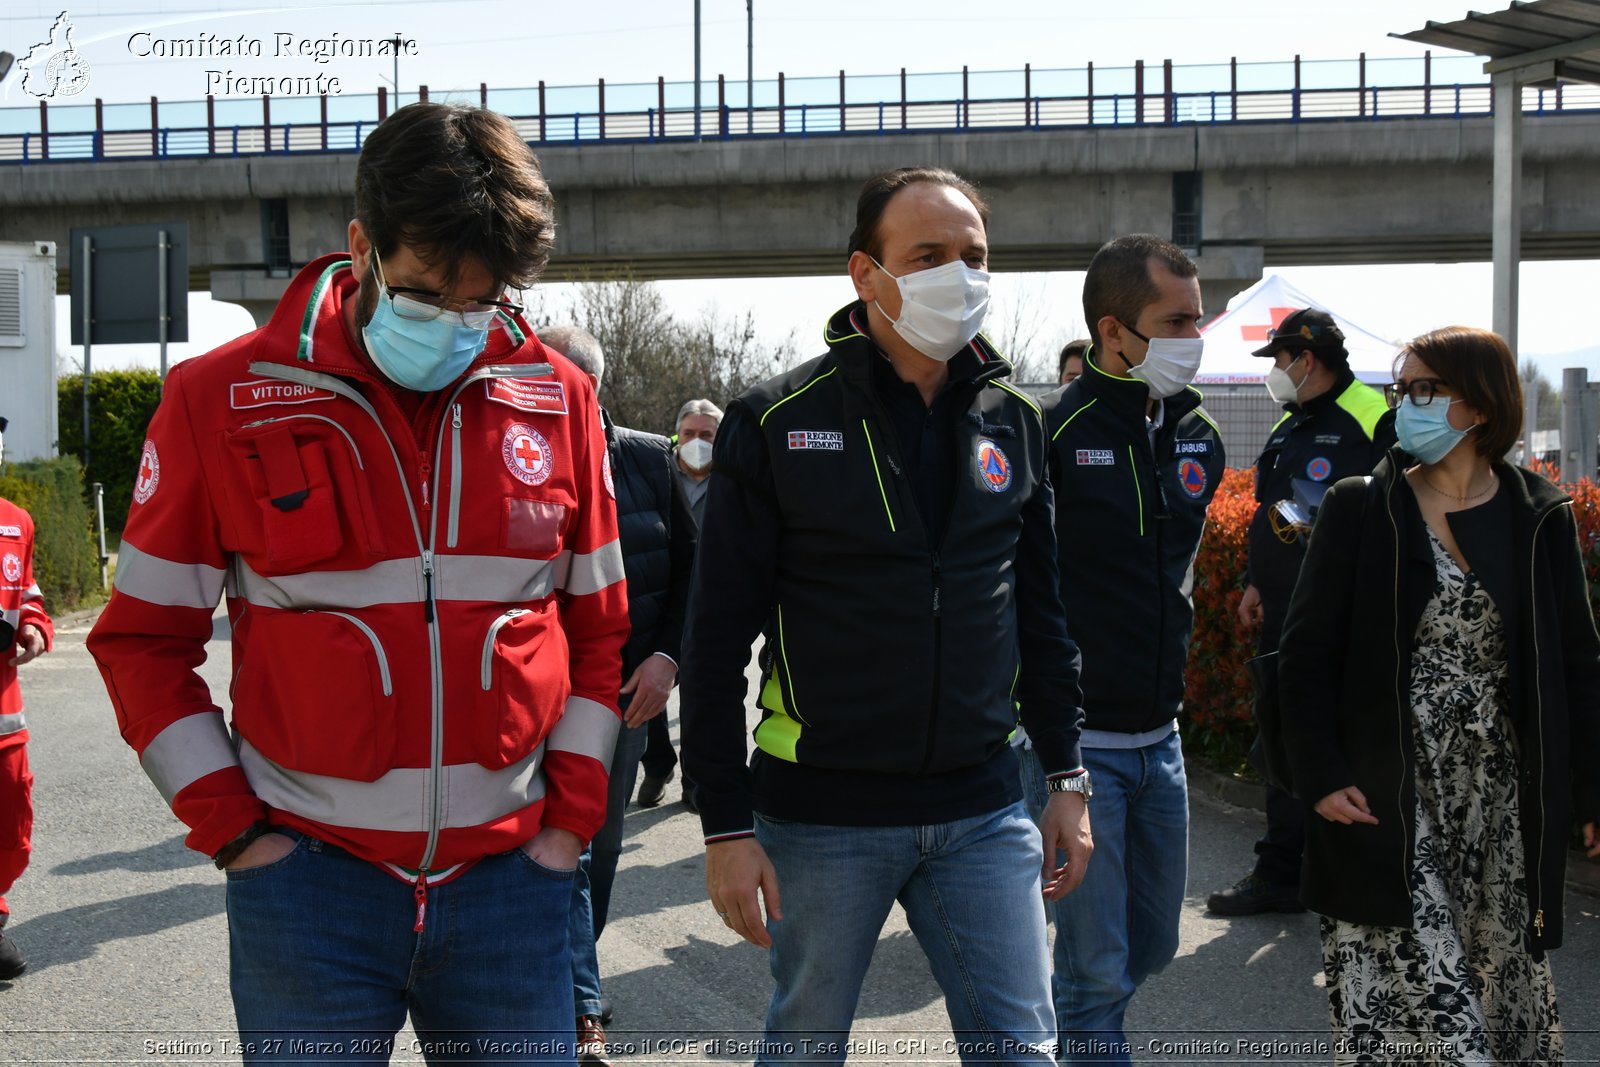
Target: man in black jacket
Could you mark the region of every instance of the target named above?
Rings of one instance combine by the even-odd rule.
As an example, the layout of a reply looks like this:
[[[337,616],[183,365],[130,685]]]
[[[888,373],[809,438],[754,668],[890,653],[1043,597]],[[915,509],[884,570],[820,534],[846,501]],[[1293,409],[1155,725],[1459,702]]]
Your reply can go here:
[[[827,324],[828,353],[749,391],[729,406],[718,435],[684,650],[683,760],[698,785],[711,903],[730,929],[769,951],[775,988],[757,1061],[842,1061],[861,985],[884,920],[898,899],[944,991],[954,1031],[981,1058],[1048,1064],[1054,1043],[1042,899],[1064,896],[1082,878],[1091,845],[1079,758],[1078,659],[1059,600],[1042,414],[1033,400],[1003,381],[1010,367],[977,333],[987,301],[985,206],[972,186],[947,171],[918,168],[880,174],[862,189],[848,267],[858,299]],[[1043,815],[1043,842],[1023,807],[1015,758],[1008,744],[1019,706],[1055,792]],[[746,767],[743,669],[756,634],[765,635],[755,756]]]
[[[1196,266],[1176,245],[1149,234],[1116,238],[1097,251],[1084,282],[1083,307],[1094,338],[1081,377],[1043,399],[1051,438],[1050,473],[1057,495],[1057,545],[1068,626],[1085,654],[1083,761],[1092,775],[1097,854],[1079,891],[1051,905],[1057,928],[1054,990],[1063,1062],[1130,1062],[1122,1019],[1136,987],[1170,961],[1176,951],[1186,878],[1188,813],[1185,771],[1177,724],[1183,701],[1184,669],[1192,626],[1193,567],[1209,503],[1226,466],[1221,436],[1190,383],[1199,366],[1201,300]],[[1041,794],[1043,777],[1029,752],[1023,759],[1024,788]]]
[[[623,653],[620,700],[624,718],[612,758],[606,822],[584,854],[573,886],[572,951],[579,1062],[597,1067],[607,1063],[602,1018],[609,1022],[609,1009],[601,996],[596,944],[604,928],[621,848],[624,812],[646,743],[647,722],[661,716],[675,681],[696,541],[696,526],[674,475],[671,442],[665,437],[615,426],[602,408],[627,586],[631,632]],[[574,326],[558,326],[540,332],[543,344],[567,356],[593,379],[598,394],[604,371],[604,349],[590,333]]]
[[[1344,335],[1328,312],[1307,308],[1288,314],[1254,355],[1273,360],[1266,387],[1284,409],[1256,465],[1256,510],[1249,529],[1249,577],[1238,615],[1246,627],[1259,627],[1258,655],[1277,651],[1289,602],[1305,555],[1305,539],[1275,507],[1298,496],[1303,518],[1310,519],[1308,503],[1342,478],[1367,474],[1395,441],[1394,417],[1379,391],[1357,380],[1349,367]],[[1253,870],[1230,889],[1211,894],[1206,905],[1213,914],[1236,916],[1272,911],[1295,912],[1304,910],[1298,898],[1306,818],[1301,804],[1278,786],[1267,785],[1267,831],[1254,847],[1258,858]]]

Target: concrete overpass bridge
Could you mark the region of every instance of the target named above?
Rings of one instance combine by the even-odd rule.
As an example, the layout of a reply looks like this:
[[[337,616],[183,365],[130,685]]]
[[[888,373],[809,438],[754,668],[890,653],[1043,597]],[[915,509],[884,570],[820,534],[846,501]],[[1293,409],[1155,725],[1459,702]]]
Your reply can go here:
[[[662,82],[659,108],[612,107],[601,82],[597,111],[552,112],[541,85],[537,113],[515,110],[480,86],[480,102],[512,114],[537,151],[558,200],[558,242],[548,279],[575,279],[624,268],[641,278],[789,276],[840,271],[859,183],[874,171],[909,164],[944,165],[979,182],[994,208],[990,234],[994,270],[1081,270],[1104,239],[1132,230],[1165,234],[1198,253],[1207,307],[1213,308],[1278,265],[1488,260],[1491,246],[1492,120],[1488,82],[1375,85],[1363,59],[1357,85],[1307,89],[1296,61],[1292,85],[1242,90],[1238,65],[1227,88],[1179,92],[1182,68],[1135,69],[1131,87],[1090,68],[1076,92],[1034,92],[1046,72],[1026,71],[1024,92],[977,97],[963,71],[960,97],[910,100],[902,72],[900,99],[861,100],[840,76],[837,100],[795,103],[779,79],[776,105],[734,106],[724,94],[715,107],[671,107]],[[72,226],[187,220],[191,285],[266,315],[295,266],[340,245],[350,215],[356,150],[387,104],[380,93],[371,119],[329,121],[327,97],[318,115],[283,122],[284,101],[261,101],[262,125],[218,125],[162,127],[153,101],[149,129],[95,128],[62,133],[41,108],[38,130],[0,134],[0,240],[55,240],[62,292]],[[1523,254],[1525,258],[1600,258],[1600,91],[1566,87],[1524,92]]]

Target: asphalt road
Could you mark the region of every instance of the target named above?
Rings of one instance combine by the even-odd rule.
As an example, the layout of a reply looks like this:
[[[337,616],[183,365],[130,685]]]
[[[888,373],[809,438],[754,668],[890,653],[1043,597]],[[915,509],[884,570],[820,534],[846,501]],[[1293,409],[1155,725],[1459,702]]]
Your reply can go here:
[[[184,848],[181,830],[121,739],[98,675],[83,647],[86,624],[62,631],[56,652],[24,668],[37,813],[33,864],[10,896],[14,915],[8,931],[27,953],[31,969],[12,984],[0,982],[0,1064],[76,1063],[193,1064],[238,1062],[228,982],[223,880],[206,859]],[[630,811],[610,924],[599,948],[607,992],[617,1007],[611,1034],[621,1063],[749,1063],[771,987],[764,953],[735,939],[705,900],[699,821],[680,805],[674,783],[662,808]],[[1259,816],[1197,794],[1192,805],[1190,886],[1178,959],[1139,992],[1129,1016],[1137,1062],[1330,1062],[1330,1054],[1286,1051],[1328,1043],[1315,917],[1297,914],[1220,922],[1203,914],[1203,898],[1247,870]],[[853,1064],[956,1060],[940,995],[914,940],[897,912],[882,936],[853,1030]],[[1569,893],[1567,946],[1553,957],[1571,1062],[1600,1062],[1600,900]],[[228,653],[225,641],[213,643],[204,672],[217,692],[225,692]],[[421,1063],[408,1030],[399,1036],[393,1063]]]

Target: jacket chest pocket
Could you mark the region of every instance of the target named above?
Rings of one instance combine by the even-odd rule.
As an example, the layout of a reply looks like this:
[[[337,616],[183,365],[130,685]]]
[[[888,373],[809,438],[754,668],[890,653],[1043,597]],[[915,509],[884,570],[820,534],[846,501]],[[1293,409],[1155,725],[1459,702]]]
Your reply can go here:
[[[225,445],[232,468],[226,484],[235,497],[234,518],[242,552],[259,571],[264,564],[266,573],[292,573],[314,564],[331,563],[338,569],[362,568],[383,554],[383,538],[367,485],[365,464],[352,436],[336,422],[323,416],[301,415],[265,420],[230,432]]]
[[[501,769],[525,757],[552,728],[561,715],[570,691],[566,676],[568,657],[566,642],[553,601],[538,609],[510,609],[490,622],[482,647],[477,692],[478,713],[474,723],[474,751],[476,762],[490,769]]]

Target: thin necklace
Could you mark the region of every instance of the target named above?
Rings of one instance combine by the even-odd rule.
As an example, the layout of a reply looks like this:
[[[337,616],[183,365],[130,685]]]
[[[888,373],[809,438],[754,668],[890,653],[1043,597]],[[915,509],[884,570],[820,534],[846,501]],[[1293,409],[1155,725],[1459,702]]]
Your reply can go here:
[[[1471,502],[1482,498],[1492,491],[1497,485],[1498,481],[1497,477],[1491,470],[1489,484],[1482,490],[1474,494],[1464,495],[1456,495],[1437,488],[1420,470],[1418,474],[1419,478],[1428,489],[1438,495],[1462,503]]]

